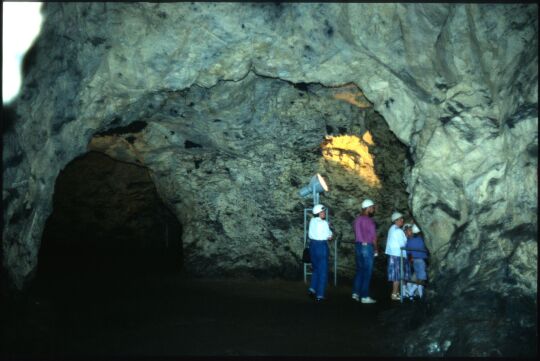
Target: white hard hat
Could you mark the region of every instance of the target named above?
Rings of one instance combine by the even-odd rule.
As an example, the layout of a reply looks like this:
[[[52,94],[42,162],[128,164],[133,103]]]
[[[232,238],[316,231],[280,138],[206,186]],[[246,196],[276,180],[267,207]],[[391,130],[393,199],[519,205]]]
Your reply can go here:
[[[391,219],[393,223],[394,222],[400,218],[403,218],[403,215],[399,212],[395,212],[391,215]]]
[[[314,206],[312,212],[314,213],[312,214],[317,214],[327,209],[322,204],[318,204]]]
[[[413,223],[412,228],[413,233],[420,233],[421,231],[415,223],[414,225]]]
[[[374,205],[374,202],[370,199],[365,199],[361,204],[361,208],[364,209]]]

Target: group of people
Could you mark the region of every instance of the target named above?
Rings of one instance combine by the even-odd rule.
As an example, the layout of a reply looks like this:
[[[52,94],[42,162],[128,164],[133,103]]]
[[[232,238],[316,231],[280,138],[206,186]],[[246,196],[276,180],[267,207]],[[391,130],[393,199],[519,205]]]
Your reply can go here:
[[[423,288],[427,279],[426,264],[428,253],[418,227],[414,224],[404,224],[404,215],[395,211],[391,216],[392,224],[388,232],[385,253],[388,257],[387,272],[388,281],[392,282],[391,300],[398,301],[403,297],[423,297]],[[353,223],[355,238],[355,254],[356,270],[353,282],[352,293],[352,299],[365,304],[377,303],[374,299],[370,297],[369,292],[374,260],[378,255],[378,240],[376,232],[376,225],[373,219],[375,212],[375,203],[370,199],[365,199],[361,205],[361,214],[356,217]],[[319,302],[325,300],[325,291],[328,280],[328,264],[329,252],[328,241],[332,240],[333,233],[327,220],[326,208],[321,204],[317,204],[312,209],[314,216],[310,221],[308,233],[309,245],[312,267],[312,276],[308,294]],[[402,268],[404,282],[403,295],[400,295],[400,281],[402,277]],[[401,267],[401,258],[405,259]]]

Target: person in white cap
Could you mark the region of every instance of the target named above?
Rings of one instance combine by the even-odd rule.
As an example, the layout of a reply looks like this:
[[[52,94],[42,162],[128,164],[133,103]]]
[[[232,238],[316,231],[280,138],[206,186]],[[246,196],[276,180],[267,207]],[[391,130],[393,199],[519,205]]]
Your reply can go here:
[[[308,294],[314,297],[317,302],[324,300],[325,291],[328,280],[328,265],[329,249],[327,241],[332,239],[333,234],[326,219],[326,209],[323,204],[318,204],[313,207],[312,213],[315,215],[310,221],[309,225],[308,236],[310,243],[309,247],[312,266],[312,275]]]
[[[407,251],[408,257],[412,259],[413,272],[419,284],[417,286],[412,284],[409,290],[410,295],[418,295],[419,299],[423,297],[423,291],[424,285],[427,279],[426,266],[426,260],[428,257],[428,252],[423,239],[420,235],[421,231],[415,223],[406,232],[407,238],[408,238],[406,246],[409,250]]]
[[[353,282],[352,299],[367,304],[376,303],[376,301],[369,296],[369,287],[372,273],[374,258],[378,253],[376,226],[372,218],[375,211],[375,203],[370,199],[366,199],[361,203],[362,213],[353,221],[353,227],[355,235],[355,250],[356,272]]]
[[[388,264],[387,271],[388,281],[392,281],[392,288],[391,299],[399,302],[400,298],[399,288],[401,276],[400,263],[400,256],[406,258],[406,251],[400,249],[406,246],[407,238],[402,228],[404,221],[403,215],[399,212],[395,212],[390,216],[393,223],[388,232],[386,247],[385,252],[388,256]],[[408,262],[404,262],[404,271],[403,277],[406,281],[409,277],[409,271]]]

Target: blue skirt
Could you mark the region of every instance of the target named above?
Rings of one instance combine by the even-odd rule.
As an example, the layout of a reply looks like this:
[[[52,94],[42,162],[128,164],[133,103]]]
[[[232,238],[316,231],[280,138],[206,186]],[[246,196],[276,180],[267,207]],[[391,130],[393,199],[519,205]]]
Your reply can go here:
[[[398,281],[401,279],[400,264],[400,256],[388,256],[388,264],[387,271],[388,281]],[[403,280],[410,280],[410,269],[409,262],[407,258],[403,258],[403,270],[404,275]]]

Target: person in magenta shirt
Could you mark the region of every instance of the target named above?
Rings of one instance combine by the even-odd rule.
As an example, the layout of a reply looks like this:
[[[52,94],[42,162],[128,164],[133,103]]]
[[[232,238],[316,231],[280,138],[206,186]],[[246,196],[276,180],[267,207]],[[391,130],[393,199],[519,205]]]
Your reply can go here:
[[[371,279],[374,259],[378,254],[376,227],[375,223],[372,218],[375,211],[375,205],[373,201],[369,199],[365,199],[362,203],[362,213],[354,220],[353,225],[355,236],[355,250],[356,272],[353,282],[352,299],[364,303],[376,303],[376,301],[369,296],[369,287]]]

